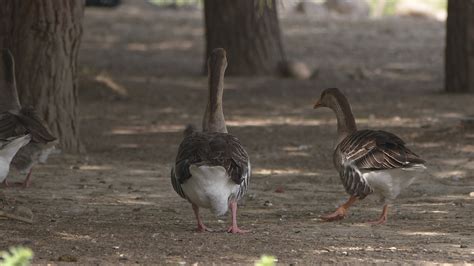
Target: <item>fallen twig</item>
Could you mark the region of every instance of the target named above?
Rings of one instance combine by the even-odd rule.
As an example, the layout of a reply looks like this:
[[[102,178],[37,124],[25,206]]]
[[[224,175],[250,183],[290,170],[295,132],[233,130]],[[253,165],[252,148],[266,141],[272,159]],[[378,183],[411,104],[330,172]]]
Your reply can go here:
[[[17,220],[31,224],[33,224],[33,220],[31,219],[20,216],[13,214],[0,210],[0,217],[2,217],[2,216],[10,219]]]

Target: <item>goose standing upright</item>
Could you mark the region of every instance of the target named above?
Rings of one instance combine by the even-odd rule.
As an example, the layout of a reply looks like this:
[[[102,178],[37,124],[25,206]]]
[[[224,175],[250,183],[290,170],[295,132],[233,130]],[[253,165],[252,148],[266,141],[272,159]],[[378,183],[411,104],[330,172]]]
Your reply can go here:
[[[335,112],[337,119],[337,141],[333,156],[333,162],[339,174],[346,191],[350,196],[349,200],[341,206],[333,213],[322,217],[323,220],[330,221],[339,220],[344,218],[349,207],[356,201],[363,198],[372,193],[378,194],[384,202],[383,210],[379,219],[369,223],[382,224],[387,222],[388,204],[397,197],[402,190],[410,185],[416,176],[426,169],[424,165],[425,161],[406,147],[404,142],[394,134],[378,130],[357,130],[355,120],[348,101],[344,95],[336,88],[331,88],[323,91],[313,108],[328,107]]]
[[[32,167],[39,162],[45,162],[48,156],[54,149],[55,142],[56,138],[52,135],[32,108],[26,107],[21,107],[18,96],[15,77],[14,59],[9,50],[2,50],[0,61],[0,93],[3,97],[0,97],[0,139],[6,139],[20,135],[30,134],[31,141],[17,152],[11,163],[13,167],[23,173],[27,173],[27,176],[22,184],[25,188],[30,185]],[[6,179],[3,179],[3,185],[8,186]]]
[[[247,190],[251,171],[250,161],[247,153],[237,137],[228,134],[224,117],[222,102],[225,69],[227,65],[226,53],[224,49],[218,48],[213,50],[208,61],[209,83],[209,92],[208,101],[202,123],[203,132],[198,132],[190,128],[185,131],[185,136],[179,147],[175,163],[171,172],[171,180],[174,190],[182,197],[186,199],[191,203],[197,222],[197,231],[210,231],[202,222],[199,213],[199,208],[210,208],[215,215],[224,215],[230,206],[232,217],[232,224],[226,231],[232,233],[246,233],[237,226],[237,202],[243,197]]]

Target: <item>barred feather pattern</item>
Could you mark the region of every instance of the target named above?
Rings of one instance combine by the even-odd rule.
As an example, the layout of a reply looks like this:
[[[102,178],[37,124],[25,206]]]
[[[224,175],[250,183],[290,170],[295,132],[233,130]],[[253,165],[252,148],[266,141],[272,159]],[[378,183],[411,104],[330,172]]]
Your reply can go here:
[[[414,165],[426,162],[406,147],[404,141],[395,135],[391,133],[383,131],[367,130],[361,130],[353,133],[344,139],[336,148],[333,155],[334,163],[339,172],[341,180],[347,192],[362,199],[373,191],[363,177],[361,171],[373,171],[400,168],[408,168]]]
[[[174,189],[181,197],[186,198],[181,186],[187,180],[192,177],[189,170],[190,165],[221,166],[225,168],[228,175],[231,180],[240,186],[236,195],[231,195],[231,199],[240,200],[245,194],[248,189],[249,182],[251,174],[251,168],[248,154],[238,139],[234,136],[230,134],[217,132],[194,132],[184,138],[179,147],[175,165],[171,171],[171,181]]]
[[[7,111],[0,114],[0,138],[6,138],[14,136],[26,134],[30,134],[32,138],[32,142],[39,143],[46,143],[51,142],[57,140],[44,125],[42,121],[36,113],[32,108],[24,107],[19,112],[13,111]]]

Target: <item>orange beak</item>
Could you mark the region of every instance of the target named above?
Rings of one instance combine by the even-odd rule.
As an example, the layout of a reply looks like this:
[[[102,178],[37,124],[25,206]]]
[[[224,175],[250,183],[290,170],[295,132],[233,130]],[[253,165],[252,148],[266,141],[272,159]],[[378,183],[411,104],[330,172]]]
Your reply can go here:
[[[320,100],[319,100],[314,104],[313,109],[318,109],[316,108],[322,107],[322,103],[321,105]]]

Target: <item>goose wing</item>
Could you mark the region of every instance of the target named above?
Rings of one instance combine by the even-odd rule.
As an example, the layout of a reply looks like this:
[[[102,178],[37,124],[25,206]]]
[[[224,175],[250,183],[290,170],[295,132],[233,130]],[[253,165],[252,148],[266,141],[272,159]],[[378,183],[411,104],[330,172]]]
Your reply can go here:
[[[33,142],[40,143],[46,143],[54,141],[56,139],[44,125],[42,121],[36,113],[32,108],[22,108],[19,112],[9,111],[0,114],[0,137],[8,137],[20,134],[30,134]]]
[[[189,169],[190,165],[196,165],[221,166],[225,168],[227,173],[232,181],[241,186],[241,195],[246,191],[250,174],[250,167],[249,158],[247,153],[238,139],[231,134],[215,132],[195,132],[186,136],[179,147],[175,165],[172,170],[172,181],[175,191],[184,198],[180,185],[191,177]]]
[[[335,158],[340,158],[339,165],[340,163],[339,171],[342,183],[349,194],[357,196],[362,199],[373,191],[362,175],[362,171],[374,171],[398,168],[407,168],[417,164],[423,164],[425,161],[406,147],[404,141],[395,135],[384,131],[360,130],[346,137],[337,147],[335,153]]]

